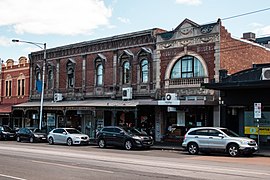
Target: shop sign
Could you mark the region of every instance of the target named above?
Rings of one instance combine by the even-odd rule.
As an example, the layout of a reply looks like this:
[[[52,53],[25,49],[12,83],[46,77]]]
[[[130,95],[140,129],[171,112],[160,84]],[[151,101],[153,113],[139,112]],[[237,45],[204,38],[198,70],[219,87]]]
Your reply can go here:
[[[261,103],[254,103],[254,118],[261,118]]]
[[[245,126],[245,134],[250,134],[257,135],[258,133],[258,127],[256,126]],[[260,132],[260,135],[270,135],[270,126],[268,127],[261,127],[259,128]]]

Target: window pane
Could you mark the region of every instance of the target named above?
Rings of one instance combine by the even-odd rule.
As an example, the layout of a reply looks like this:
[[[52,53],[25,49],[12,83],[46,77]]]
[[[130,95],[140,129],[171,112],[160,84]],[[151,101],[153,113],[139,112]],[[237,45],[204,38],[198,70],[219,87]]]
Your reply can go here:
[[[99,86],[103,84],[103,67],[100,63],[100,65],[98,65],[97,70],[97,85],[99,85]]]
[[[48,75],[48,87],[50,90],[53,86],[53,74],[52,70],[49,70]]]
[[[141,63],[141,74],[142,82],[144,83],[148,82],[148,61],[147,60],[143,60]]]
[[[17,83],[18,88],[17,86],[18,92],[17,91],[18,95],[19,96],[20,96],[21,86],[21,80],[18,80],[18,85]]]
[[[181,67],[180,69],[181,65],[181,61],[178,61],[174,66],[172,71],[171,74],[171,79],[177,78],[181,78]]]
[[[24,96],[25,94],[25,80],[23,78],[21,81],[22,92],[21,95]]]
[[[125,84],[130,82],[130,66],[129,62],[125,62],[123,66],[123,83]]]

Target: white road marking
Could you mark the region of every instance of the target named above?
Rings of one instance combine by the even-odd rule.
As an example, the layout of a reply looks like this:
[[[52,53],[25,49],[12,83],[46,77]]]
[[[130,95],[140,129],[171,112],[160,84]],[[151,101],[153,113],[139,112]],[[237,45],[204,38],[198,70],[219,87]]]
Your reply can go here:
[[[35,163],[45,164],[57,166],[70,168],[74,169],[78,169],[87,170],[96,171],[100,172],[113,174],[115,172],[111,171],[104,170],[91,168],[80,167],[67,165],[55,163],[46,162],[42,161],[33,161],[35,160],[31,161]]]
[[[28,180],[26,179],[13,176],[6,175],[4,174],[0,174],[1,177],[4,177],[12,179],[21,180]]]

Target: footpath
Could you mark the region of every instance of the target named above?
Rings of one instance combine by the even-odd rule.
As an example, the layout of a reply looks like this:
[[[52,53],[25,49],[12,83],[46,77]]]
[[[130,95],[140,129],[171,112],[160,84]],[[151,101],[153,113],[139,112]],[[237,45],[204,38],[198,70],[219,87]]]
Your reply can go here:
[[[165,150],[180,151],[184,151],[184,147],[183,149],[180,144],[176,143],[157,142],[155,142],[155,144],[150,148],[152,149]],[[267,146],[261,146],[259,150],[255,153],[254,154],[254,155],[259,156],[266,157],[270,157],[270,148],[269,146],[265,147]]]

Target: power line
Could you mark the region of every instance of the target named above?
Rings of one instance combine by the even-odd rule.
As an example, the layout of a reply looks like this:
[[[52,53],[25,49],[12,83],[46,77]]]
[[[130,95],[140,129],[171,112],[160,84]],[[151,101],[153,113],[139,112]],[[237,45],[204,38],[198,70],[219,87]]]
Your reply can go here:
[[[225,20],[231,19],[239,17],[248,15],[253,14],[260,12],[261,12],[265,11],[270,10],[270,8],[266,8],[264,9],[258,10],[246,13],[241,14],[228,17],[220,19],[224,21]]]

